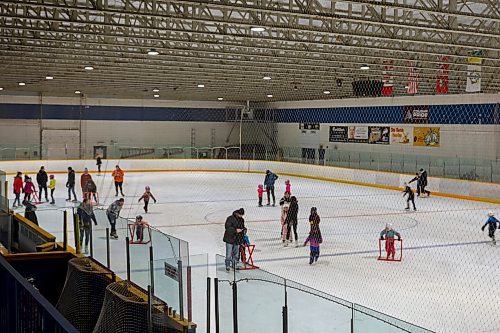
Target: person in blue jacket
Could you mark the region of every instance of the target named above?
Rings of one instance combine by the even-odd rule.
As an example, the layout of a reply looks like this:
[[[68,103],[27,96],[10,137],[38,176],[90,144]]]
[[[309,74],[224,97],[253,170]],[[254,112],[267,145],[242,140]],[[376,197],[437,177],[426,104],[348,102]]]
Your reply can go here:
[[[394,260],[395,254],[395,247],[394,240],[396,236],[401,241],[401,237],[400,233],[393,229],[392,224],[388,223],[387,222],[385,229],[381,231],[380,236],[380,240],[385,240],[385,247],[387,255],[386,259],[389,259],[390,256],[392,256],[392,260]]]
[[[268,201],[267,206],[271,205],[270,204],[270,198],[272,195],[273,202],[273,206],[275,206],[275,202],[274,185],[275,182],[278,178],[278,176],[270,171],[271,170],[266,170],[266,174],[264,182],[264,186],[266,187],[267,197]]]
[[[500,222],[499,220],[495,218],[494,214],[492,211],[488,212],[488,219],[484,225],[483,225],[481,229],[483,232],[485,228],[488,224],[489,237],[492,239],[493,245],[496,245],[495,234],[496,229],[497,227],[497,223],[499,224],[497,229],[500,229]]]

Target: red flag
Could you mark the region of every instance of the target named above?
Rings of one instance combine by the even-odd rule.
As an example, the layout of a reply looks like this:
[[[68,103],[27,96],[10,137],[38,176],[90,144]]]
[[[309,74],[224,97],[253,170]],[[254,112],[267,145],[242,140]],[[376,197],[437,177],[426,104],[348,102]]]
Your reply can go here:
[[[409,65],[410,65],[409,73],[408,78],[408,84],[406,88],[408,94],[417,94],[418,90],[419,80],[419,74],[415,68],[415,64],[411,62]]]
[[[438,60],[439,60],[437,73],[436,88],[436,93],[440,94],[444,94],[448,93],[449,87],[449,63],[445,63],[449,61],[449,57],[447,56],[438,56]]]
[[[392,95],[393,93],[393,73],[392,75],[394,61],[392,60],[383,60],[383,85],[381,94],[384,95]]]

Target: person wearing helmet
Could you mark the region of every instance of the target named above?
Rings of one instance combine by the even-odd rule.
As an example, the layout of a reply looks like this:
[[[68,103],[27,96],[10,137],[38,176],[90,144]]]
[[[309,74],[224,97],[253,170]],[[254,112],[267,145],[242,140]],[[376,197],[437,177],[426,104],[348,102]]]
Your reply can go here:
[[[387,254],[386,260],[387,258],[388,260],[390,256],[392,256],[392,260],[394,260],[395,254],[395,249],[394,240],[395,236],[401,241],[401,237],[400,233],[393,229],[393,228],[392,224],[388,223],[387,223],[385,228],[381,231],[380,236],[380,240],[386,240],[385,247]]]
[[[303,246],[306,246],[309,242],[310,246],[310,257],[309,264],[311,265],[318,260],[320,253],[320,244],[323,242],[321,232],[319,226],[320,218],[317,212],[317,207],[312,207],[310,211],[309,221],[310,225],[310,231],[308,236],[304,242]]]
[[[148,212],[148,208],[149,200],[152,198],[156,204],[157,201],[151,192],[149,186],[146,186],[145,189],[145,193],[139,198],[138,202],[141,202],[139,201],[144,200],[144,206],[143,208],[146,214]]]
[[[137,215],[135,221],[135,225],[136,241],[141,243],[144,242],[144,231],[145,227],[149,225],[149,223],[143,219],[144,218],[140,215]]]
[[[492,245],[496,245],[495,233],[497,226],[497,222],[498,224],[498,229],[500,229],[500,221],[495,217],[493,212],[489,210],[488,214],[488,218],[486,222],[482,227],[481,230],[484,231],[485,227],[488,226],[488,230],[489,234],[488,235],[492,240]]]

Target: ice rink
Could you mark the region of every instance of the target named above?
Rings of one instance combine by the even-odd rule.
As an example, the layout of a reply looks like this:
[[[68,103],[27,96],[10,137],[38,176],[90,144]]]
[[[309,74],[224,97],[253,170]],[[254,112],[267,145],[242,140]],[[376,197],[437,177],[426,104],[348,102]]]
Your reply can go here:
[[[210,262],[214,263],[216,254],[224,255],[225,245],[222,240],[225,218],[242,206],[246,211],[245,220],[251,242],[256,245],[254,259],[257,265],[270,272],[423,327],[439,332],[500,332],[499,300],[500,246],[492,246],[486,232],[480,232],[490,210],[500,215],[500,205],[434,196],[427,198],[416,198],[417,211],[404,211],[406,204],[401,192],[389,190],[307,179],[280,176],[276,184],[276,207],[257,207],[257,185],[263,183],[265,173],[179,172],[127,172],[124,183],[125,203],[121,216],[133,218],[140,213],[152,225],[167,233],[189,242],[191,255],[208,253]],[[299,243],[303,243],[309,231],[308,217],[310,208],[315,205],[321,218],[320,226],[323,237],[319,261],[311,267],[308,262],[308,247],[283,247],[280,236],[280,209],[278,201],[284,193],[284,179],[290,179],[292,194],[299,199]],[[378,237],[386,223],[392,223],[395,229],[401,233],[404,243],[402,262],[378,261]],[[106,206],[116,199],[111,176],[92,174],[100,193],[101,205]],[[64,200],[66,175],[57,174],[56,207],[45,203],[39,206],[39,211],[50,210],[55,216],[68,205]],[[147,185],[151,186],[151,191],[159,202],[150,204],[150,212],[145,215],[138,200]],[[40,224],[59,238],[61,227],[44,218]],[[215,277],[215,269],[212,265],[209,273]],[[320,322],[328,318],[314,318]],[[108,221],[99,221],[101,227]]]

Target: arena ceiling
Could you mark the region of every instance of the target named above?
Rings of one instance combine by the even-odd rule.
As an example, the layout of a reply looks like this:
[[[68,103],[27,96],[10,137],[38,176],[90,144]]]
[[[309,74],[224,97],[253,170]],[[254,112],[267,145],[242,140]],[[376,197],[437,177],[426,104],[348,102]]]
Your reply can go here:
[[[163,99],[263,101],[352,97],[352,81],[365,79],[382,80],[384,67],[394,79],[394,95],[407,95],[409,69],[415,66],[419,79],[418,94],[434,94],[436,85],[436,77],[440,64],[448,63],[449,93],[464,93],[466,84],[468,56],[476,52],[482,59],[482,92],[500,92],[500,5],[498,0],[349,0],[345,1],[315,0],[205,0],[173,1],[151,0],[144,1],[112,0],[1,0],[0,6],[0,93],[74,96],[77,90],[90,97],[151,98],[157,93]],[[147,55],[152,49],[159,55]],[[91,66],[94,70],[85,70],[84,66]],[[369,69],[360,69],[365,64]]]

